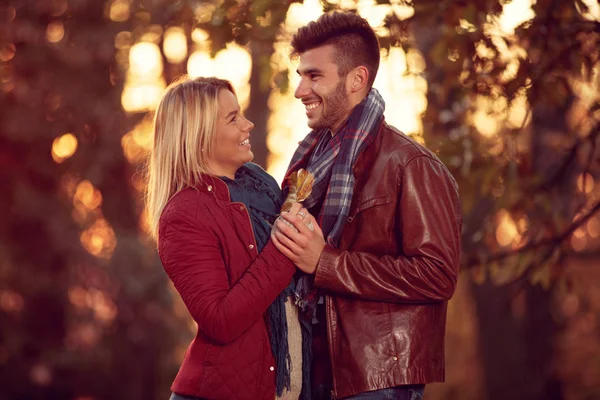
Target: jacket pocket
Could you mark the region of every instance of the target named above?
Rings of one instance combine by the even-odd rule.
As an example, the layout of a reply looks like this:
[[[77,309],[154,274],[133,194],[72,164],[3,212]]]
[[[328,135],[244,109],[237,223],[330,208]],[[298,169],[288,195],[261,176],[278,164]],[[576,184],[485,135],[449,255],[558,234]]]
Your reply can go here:
[[[360,202],[352,212],[351,212],[347,222],[352,222],[356,215],[370,208],[386,204],[390,202],[390,195],[383,195],[368,199]]]

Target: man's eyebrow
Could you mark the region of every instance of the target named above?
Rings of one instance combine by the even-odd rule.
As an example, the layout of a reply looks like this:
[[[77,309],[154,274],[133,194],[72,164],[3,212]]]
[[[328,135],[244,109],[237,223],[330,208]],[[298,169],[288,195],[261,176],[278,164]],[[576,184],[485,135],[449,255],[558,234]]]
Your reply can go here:
[[[298,68],[296,71],[298,75],[300,75],[321,74],[322,72],[323,71],[317,68],[309,68],[309,69],[302,71],[301,72]]]

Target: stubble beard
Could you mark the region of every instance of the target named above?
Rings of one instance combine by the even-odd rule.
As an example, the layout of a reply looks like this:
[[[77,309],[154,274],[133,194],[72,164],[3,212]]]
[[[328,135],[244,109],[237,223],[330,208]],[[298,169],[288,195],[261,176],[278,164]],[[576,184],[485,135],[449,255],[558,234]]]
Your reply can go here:
[[[345,82],[342,78],[332,93],[322,97],[323,113],[320,119],[315,122],[311,128],[315,130],[320,129],[331,129],[335,126],[339,125],[347,116],[348,98],[345,89]]]

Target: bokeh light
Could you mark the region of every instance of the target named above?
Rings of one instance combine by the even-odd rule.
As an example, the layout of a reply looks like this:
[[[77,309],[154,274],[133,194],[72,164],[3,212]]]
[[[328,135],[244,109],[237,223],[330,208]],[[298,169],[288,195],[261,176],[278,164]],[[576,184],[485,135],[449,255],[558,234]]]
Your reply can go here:
[[[60,21],[55,21],[48,24],[46,32],[46,37],[48,41],[52,43],[56,43],[62,40],[64,36],[65,32],[63,23]]]
[[[533,0],[514,0],[507,2],[503,5],[503,11],[498,21],[500,28],[504,33],[509,34],[514,33],[515,28],[524,22],[532,19],[535,15],[531,7],[533,3]]]
[[[77,139],[74,135],[70,133],[66,133],[53,141],[51,152],[53,160],[58,163],[61,163],[67,159],[73,156],[77,149],[78,145]]]
[[[170,63],[175,64],[183,62],[187,56],[187,38],[183,29],[179,27],[171,27],[166,30],[164,35],[163,50],[165,56]]]
[[[113,230],[109,223],[105,219],[101,218],[96,221],[93,225],[83,232],[81,233],[80,238],[81,243],[88,252],[94,256],[104,259],[110,259],[116,246],[116,238]]]
[[[521,238],[517,225],[514,220],[509,213],[505,210],[500,210],[497,215],[496,239],[499,245],[503,247],[506,247],[516,243],[520,242]]]
[[[218,51],[214,58],[211,58],[207,50],[197,50],[189,57],[187,67],[187,72],[190,77],[209,76],[215,76],[224,79],[229,80],[232,84],[237,95],[240,106],[242,110],[246,109],[249,103],[250,87],[249,82],[252,65],[251,57],[247,49],[235,44],[229,43],[225,49]]]
[[[128,20],[130,13],[130,9],[129,0],[114,0],[109,7],[109,18],[113,21],[118,22],[122,22]]]
[[[131,47],[129,53],[129,67],[125,86],[122,96],[122,104],[125,111],[134,112],[151,111],[155,109],[166,85],[163,75],[163,63],[160,48],[155,43],[147,42],[139,42]]]
[[[577,179],[577,187],[579,191],[584,193],[587,194],[591,193],[594,188],[594,184],[595,184],[593,176],[589,173],[587,172],[579,175]]]

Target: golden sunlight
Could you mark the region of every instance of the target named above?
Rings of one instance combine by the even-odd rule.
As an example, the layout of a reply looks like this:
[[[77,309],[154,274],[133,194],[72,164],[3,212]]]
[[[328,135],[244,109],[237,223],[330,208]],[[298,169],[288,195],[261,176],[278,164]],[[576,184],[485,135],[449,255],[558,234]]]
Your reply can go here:
[[[130,12],[129,0],[114,0],[111,5],[108,13],[111,20],[117,22],[121,22],[125,21],[129,18]]]
[[[587,194],[591,193],[594,187],[594,180],[593,176],[589,173],[586,172],[585,174],[580,174],[577,179],[577,187],[579,191],[585,194]]]
[[[579,252],[583,250],[587,247],[587,239],[585,236],[579,237],[575,236],[577,235],[572,235],[570,241],[571,247],[577,252]]]
[[[59,42],[64,36],[65,31],[64,30],[64,24],[60,21],[54,21],[49,23],[47,27],[46,33],[46,37],[49,42],[54,43]]]
[[[133,164],[142,163],[146,159],[148,152],[151,148],[152,144],[152,124],[149,119],[145,119],[135,126],[134,129],[122,137],[121,144],[124,154],[128,161]]]
[[[125,111],[132,112],[151,111],[155,109],[166,86],[165,81],[161,79],[150,84],[130,85],[126,85],[123,91],[122,98],[122,104]]]
[[[214,58],[211,58],[208,51],[200,50],[195,51],[188,59],[187,69],[188,75],[192,77],[205,76],[215,76],[220,78],[229,80],[234,87],[242,110],[246,109],[249,103],[250,89],[249,82],[252,64],[251,57],[248,50],[236,44],[230,43],[225,48],[217,53]]]
[[[497,134],[501,127],[500,116],[506,113],[508,109],[506,99],[502,97],[497,99],[491,99],[490,97],[482,95],[478,95],[473,103],[477,106],[471,116],[471,118],[476,129],[484,136],[490,138]]]
[[[0,61],[3,62],[7,62],[9,61],[15,56],[16,52],[16,47],[14,43],[7,43],[9,44],[5,44],[0,47]],[[4,83],[5,79],[2,79],[5,77],[1,76],[0,77],[0,81]],[[6,72],[3,74],[1,75],[4,75]]]
[[[513,34],[516,27],[527,21],[532,19],[535,15],[531,7],[533,3],[533,0],[513,0],[509,2],[506,2],[503,6],[503,11],[498,21],[500,29],[506,34]]]
[[[524,90],[521,90],[516,96],[513,100],[508,111],[507,121],[506,122],[508,128],[516,129],[517,128],[523,127],[529,124],[531,120],[531,114],[529,111],[529,106],[526,95]]]
[[[71,303],[76,307],[82,310],[93,310],[96,320],[102,323],[107,324],[111,322],[117,314],[117,310],[116,306],[110,297],[102,291],[94,288],[87,290],[79,286],[72,286],[68,292],[68,296]]]
[[[77,185],[74,196],[73,201],[74,205],[76,206],[80,205],[84,207],[88,210],[94,210],[98,208],[102,203],[102,195],[100,191],[93,186],[91,182],[87,180],[83,180]]]
[[[204,30],[199,28],[195,28],[192,32],[191,34],[191,38],[193,42],[199,45],[205,45],[209,38],[209,33]]]
[[[215,72],[214,60],[210,56],[208,51],[199,51],[199,50],[192,53],[188,59],[187,66],[187,72],[190,77],[209,76],[214,76]]]
[[[588,8],[587,12],[582,14],[585,18],[589,20],[600,21],[600,3],[596,0],[582,0],[583,2]]]
[[[391,6],[392,10],[398,19],[403,20],[405,20],[414,16],[414,7],[408,4],[405,4],[401,3],[399,4],[392,4]]]
[[[111,322],[115,317],[117,313],[117,309],[114,303],[110,297],[104,292],[94,288],[87,291],[86,300],[88,307],[94,311],[95,319],[103,323],[107,324]]]
[[[139,42],[131,47],[129,57],[129,71],[134,77],[142,79],[157,79],[162,75],[163,69],[161,54],[159,47],[156,44],[148,42]]]
[[[132,46],[129,53],[129,67],[127,74],[126,82],[121,99],[123,108],[129,112],[136,112],[151,111],[155,109],[166,85],[162,76],[163,68],[162,56],[159,47],[155,43],[145,42],[139,42]]]
[[[109,223],[104,219],[98,219],[94,224],[80,235],[80,240],[84,248],[91,254],[99,258],[110,259],[116,246],[116,238],[113,230]]]
[[[597,214],[596,216],[591,217],[588,221],[586,225],[587,231],[591,238],[598,238],[600,235],[600,218]]]
[[[168,61],[173,64],[177,64],[183,62],[187,56],[187,38],[183,29],[179,27],[170,27],[165,31],[163,45],[163,51]]]
[[[376,31],[383,26],[384,20],[391,8],[390,5],[383,4],[379,4],[374,0],[359,0],[357,6],[357,10],[360,15],[367,20],[370,26]]]
[[[71,133],[67,133],[59,137],[54,140],[52,146],[51,153],[53,160],[57,163],[61,163],[72,156],[75,152],[77,150],[78,144],[77,138]]]
[[[500,246],[505,247],[520,242],[521,236],[517,228],[517,224],[506,210],[503,209],[498,212],[497,216],[498,224],[496,230],[496,240]]]
[[[68,291],[68,297],[71,304],[78,308],[82,309],[86,307],[86,299],[87,291],[79,286],[73,286]]]
[[[306,0],[302,3],[295,3],[297,2],[291,3],[286,16],[285,28],[288,33],[294,33],[302,26],[307,24],[307,23],[316,19],[323,13],[323,8],[319,0]]]

